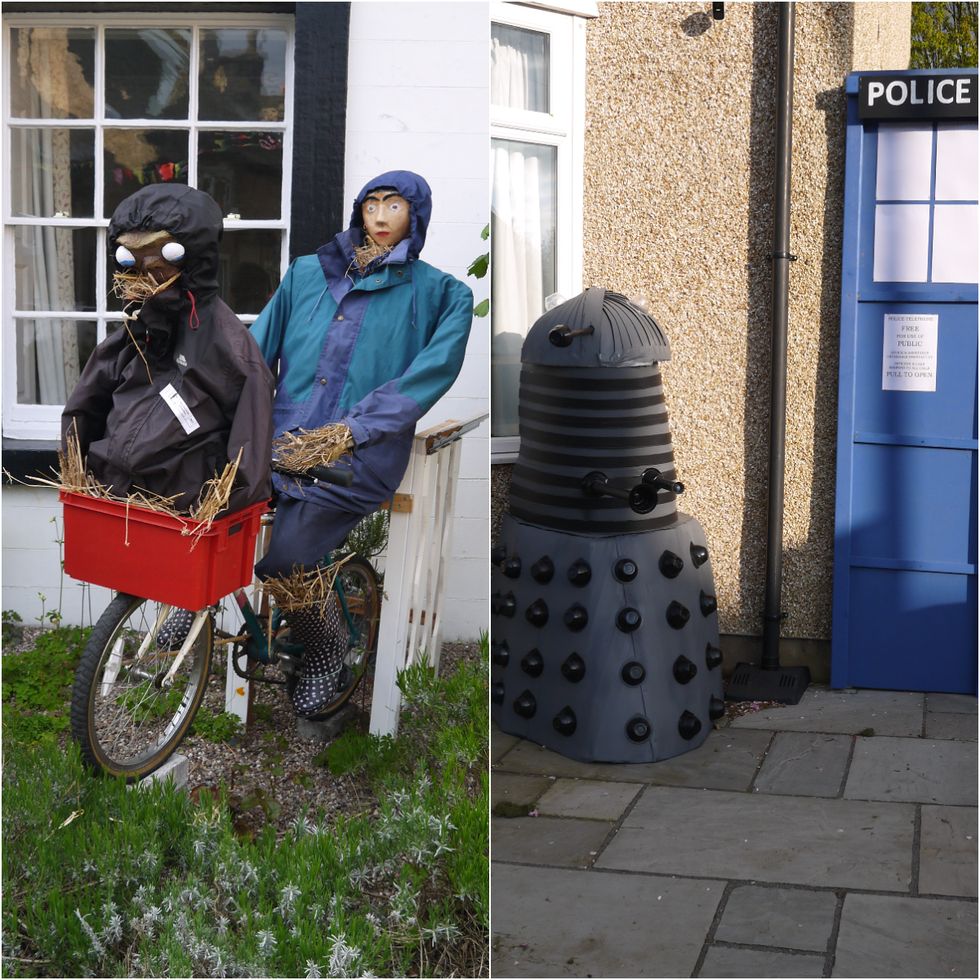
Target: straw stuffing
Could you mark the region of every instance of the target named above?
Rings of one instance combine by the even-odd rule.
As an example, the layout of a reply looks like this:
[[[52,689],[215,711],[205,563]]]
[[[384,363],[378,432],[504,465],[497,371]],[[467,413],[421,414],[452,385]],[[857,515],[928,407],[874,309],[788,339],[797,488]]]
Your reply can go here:
[[[299,566],[295,566],[290,574],[268,579],[261,584],[262,591],[285,613],[311,607],[319,610],[322,617],[326,616],[327,602],[331,596],[335,580],[340,568],[351,556],[349,555],[339,561],[324,567],[316,567],[310,570],[305,570]]]
[[[352,441],[349,427],[341,423],[333,423],[311,430],[299,429],[297,433],[285,432],[273,442],[273,456],[281,466],[297,472],[304,472],[315,466],[329,466],[351,451]]]
[[[176,503],[184,494],[165,496],[135,486],[128,495],[115,494],[86,470],[74,421],[65,438],[65,449],[58,451],[59,471],[51,478],[40,476],[26,477],[34,484],[124,504],[170,515],[185,523],[182,534],[199,538],[209,531],[215,518],[227,509],[243,450],[239,450],[236,459],[225,466],[221,473],[205,483],[196,502],[188,514],[177,509]]]

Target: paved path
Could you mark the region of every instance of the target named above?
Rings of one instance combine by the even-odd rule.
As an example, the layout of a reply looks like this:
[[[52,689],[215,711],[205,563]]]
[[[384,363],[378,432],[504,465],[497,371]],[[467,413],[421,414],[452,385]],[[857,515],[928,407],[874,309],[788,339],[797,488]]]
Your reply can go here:
[[[541,977],[905,977],[977,977],[977,699],[963,696],[871,691],[831,691],[813,686],[800,703],[747,715],[712,733],[702,747],[675,760],[634,766],[579,763],[495,730],[493,748],[492,897],[492,975],[496,978]]]

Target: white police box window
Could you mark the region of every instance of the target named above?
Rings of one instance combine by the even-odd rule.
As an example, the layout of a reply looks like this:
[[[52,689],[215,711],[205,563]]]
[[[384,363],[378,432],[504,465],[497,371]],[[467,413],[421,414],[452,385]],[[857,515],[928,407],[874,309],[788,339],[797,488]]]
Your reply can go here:
[[[877,161],[875,195],[873,280],[879,282],[932,283],[978,283],[978,256],[976,75],[928,75],[869,77],[861,78],[859,108],[863,120],[878,120]]]

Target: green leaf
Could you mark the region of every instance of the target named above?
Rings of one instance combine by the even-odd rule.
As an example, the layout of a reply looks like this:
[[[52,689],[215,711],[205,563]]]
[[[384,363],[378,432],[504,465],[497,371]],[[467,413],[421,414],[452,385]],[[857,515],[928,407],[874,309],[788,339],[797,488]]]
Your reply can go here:
[[[473,315],[477,317],[484,317],[488,315],[490,307],[490,299],[484,299],[474,307]]]
[[[472,262],[467,271],[469,275],[479,279],[485,277],[489,268],[489,254],[484,254],[479,256]]]

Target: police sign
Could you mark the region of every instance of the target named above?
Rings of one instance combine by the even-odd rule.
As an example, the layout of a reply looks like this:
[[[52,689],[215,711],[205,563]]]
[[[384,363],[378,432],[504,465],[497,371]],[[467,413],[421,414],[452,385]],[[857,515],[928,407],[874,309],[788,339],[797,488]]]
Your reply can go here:
[[[976,73],[936,73],[915,74],[890,74],[861,75],[859,81],[858,117],[863,120],[883,119],[888,120],[930,118],[959,119],[976,119],[978,115],[977,78]]]

